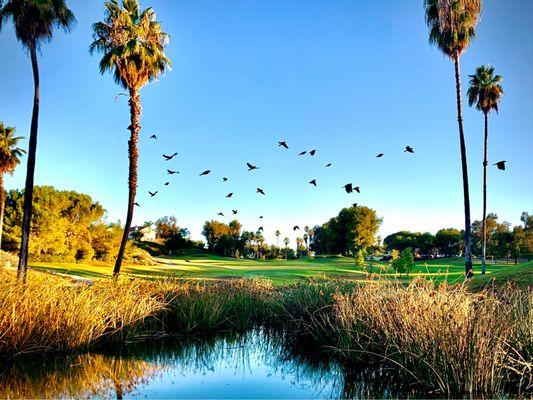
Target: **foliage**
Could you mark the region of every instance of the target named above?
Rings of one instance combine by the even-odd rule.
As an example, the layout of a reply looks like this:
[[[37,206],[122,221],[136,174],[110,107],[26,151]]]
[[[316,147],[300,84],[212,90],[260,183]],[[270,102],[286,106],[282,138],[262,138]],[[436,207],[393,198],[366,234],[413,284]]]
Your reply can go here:
[[[29,251],[30,256],[33,260],[50,261],[75,261],[90,260],[113,261],[119,246],[123,229],[117,224],[107,224],[104,219],[104,209],[98,202],[94,202],[90,196],[72,191],[60,191],[48,186],[36,186],[34,189],[31,240]],[[23,200],[23,192],[18,190],[10,190],[7,196],[5,214],[5,233],[4,248],[9,251],[17,251],[20,241]],[[130,244],[125,257],[133,262],[152,263],[148,255]]]
[[[451,227],[446,229],[442,229],[437,232],[435,236],[435,244],[440,254],[446,257],[451,257],[456,256],[461,253],[462,241],[462,235],[460,231]]]
[[[14,170],[20,162],[21,158],[25,152],[24,150],[18,147],[18,143],[23,137],[14,137],[15,128],[6,126],[0,121],[0,174],[8,173],[12,174]]]
[[[365,250],[367,247],[374,246],[376,242],[376,234],[382,221],[373,209],[363,206],[343,208],[336,217],[332,218],[327,222],[321,226],[315,226],[313,229],[313,235],[310,248],[318,254],[334,254],[353,255],[359,250]]]
[[[499,75],[494,75],[494,68],[490,65],[482,65],[476,68],[476,74],[468,76],[470,77],[469,87],[467,93],[469,105],[472,106],[475,104],[477,109],[487,114],[493,109],[498,113],[498,104],[504,92],[501,83],[504,79]]]
[[[409,274],[414,267],[414,257],[411,249],[408,248],[403,250],[400,256],[392,259],[391,265],[395,271],[401,274],[405,273]]]

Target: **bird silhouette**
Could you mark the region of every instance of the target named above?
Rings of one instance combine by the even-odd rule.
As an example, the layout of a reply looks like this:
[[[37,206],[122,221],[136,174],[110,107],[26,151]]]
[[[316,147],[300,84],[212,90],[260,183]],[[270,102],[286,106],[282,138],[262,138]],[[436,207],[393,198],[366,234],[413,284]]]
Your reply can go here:
[[[171,183],[169,182],[165,182],[164,185],[167,186]]]
[[[314,149],[312,150],[308,153],[312,156],[314,156],[316,154],[316,150]]]
[[[159,192],[157,191],[153,192],[149,191],[148,192],[151,197],[153,197]]]
[[[171,155],[167,155],[163,154],[163,156],[165,159],[165,161],[168,161],[174,158],[178,153],[176,152]]]
[[[286,142],[284,141],[279,141],[278,144],[278,146],[283,147],[287,149],[289,149],[289,148]]]
[[[413,153],[414,153],[414,149],[410,146],[406,146],[404,152]]]
[[[252,163],[247,162],[248,170],[248,171],[252,171],[253,170],[258,169],[258,167],[251,164]]]
[[[506,168],[506,164],[505,166],[506,161],[500,161],[494,164],[495,165],[496,165],[499,170],[505,170]]]
[[[152,139],[157,140],[157,138],[156,134],[151,135],[149,138]]]
[[[360,193],[360,187],[358,186],[353,189],[358,193]]]
[[[261,193],[259,194],[265,195],[265,193],[263,189],[259,188],[257,188],[256,193]]]
[[[356,208],[358,205],[358,203],[354,203],[353,202],[352,207]]]
[[[262,215],[258,218],[263,219],[264,217]]]
[[[217,215],[220,216],[224,217],[224,214],[222,212],[218,212]]]
[[[329,163],[325,165],[325,167],[329,167],[332,166],[332,163]]]
[[[314,185],[316,188],[317,184],[316,179],[314,179],[310,181],[309,180],[309,184]]]
[[[211,171],[212,170],[207,170],[203,172],[199,175],[201,176],[205,176],[208,175]]]
[[[228,178],[226,177],[224,177],[222,178],[223,182],[229,181],[228,180]]]
[[[258,229],[258,231],[259,231],[263,232],[264,230],[262,226],[261,225]]]
[[[376,157],[376,158],[380,158],[384,156],[384,154],[383,153],[379,153]]]
[[[226,198],[231,198],[233,196],[233,192],[229,193],[226,195]]]
[[[175,174],[179,174],[179,171],[175,171],[173,170],[167,169],[167,174],[171,175]]]
[[[350,183],[347,184],[343,186],[343,187],[347,193],[352,193],[353,191],[353,185]]]
[[[308,151],[303,151],[301,152],[297,155],[301,156],[305,155],[307,152]]]
[[[139,203],[135,202],[134,205],[138,207],[142,207],[141,206]]]
[[[299,226],[297,225],[293,227],[293,231],[300,230]]]
[[[236,215],[237,214],[237,210],[232,210],[233,215]]]

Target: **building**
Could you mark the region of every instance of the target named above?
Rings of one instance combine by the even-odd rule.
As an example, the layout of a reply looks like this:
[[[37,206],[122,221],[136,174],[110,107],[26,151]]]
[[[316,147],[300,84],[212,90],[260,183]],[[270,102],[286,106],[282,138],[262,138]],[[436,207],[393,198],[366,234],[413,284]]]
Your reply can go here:
[[[141,241],[156,241],[156,232],[155,225],[149,225],[145,226],[134,226],[130,228],[129,235],[129,239],[135,239]]]

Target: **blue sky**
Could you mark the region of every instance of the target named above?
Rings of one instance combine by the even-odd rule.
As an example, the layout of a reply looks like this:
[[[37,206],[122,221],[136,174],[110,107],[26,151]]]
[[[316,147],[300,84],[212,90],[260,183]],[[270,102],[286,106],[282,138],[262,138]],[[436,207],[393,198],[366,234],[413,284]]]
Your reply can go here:
[[[355,202],[373,207],[384,220],[380,233],[384,236],[400,229],[434,232],[442,227],[463,226],[463,205],[452,63],[428,44],[422,1],[280,0],[154,0],[141,2],[143,7],[153,6],[171,39],[167,50],[174,69],[141,91],[143,109],[138,202],[134,223],[172,214],[199,239],[203,222],[221,211],[230,219],[231,209],[239,209],[238,216],[246,229],[255,230],[262,224],[269,241],[277,228],[294,243],[293,225],[310,226],[326,221],[343,207]],[[127,145],[129,117],[126,97],[114,98],[121,90],[108,75],[99,75],[98,57],[88,55],[92,24],[103,17],[102,1],[67,0],[79,21],[69,36],[59,31],[52,42],[44,45],[39,59],[41,71],[41,108],[36,183],[89,193],[107,209],[110,220],[124,219],[127,194]],[[504,78],[505,94],[498,114],[490,116],[490,161],[508,160],[508,171],[489,170],[489,211],[517,225],[521,211],[533,212],[532,127],[533,2],[529,0],[486,0],[477,39],[462,58],[463,85],[466,90],[467,77],[480,63],[491,63]],[[0,46],[3,55],[0,65],[0,119],[28,137],[33,90],[29,58],[17,42],[10,23],[0,32]],[[469,163],[473,220],[481,218],[482,141],[483,115],[464,106]],[[25,163],[7,181],[8,188],[23,188]],[[349,181],[360,186],[362,194],[346,195],[340,187]],[[317,149],[316,157],[297,157],[298,151]],[[161,153],[179,152],[175,159],[164,163]],[[252,173],[246,171],[247,160],[261,167]],[[287,140],[291,150],[277,148],[277,140]],[[404,145],[414,146],[416,155],[403,154]],[[207,178],[197,176],[205,168],[214,171]],[[148,199],[147,190],[160,190],[156,198]],[[268,193],[264,198],[254,192],[258,185]],[[166,167],[182,172],[167,178]],[[318,189],[306,183],[314,177],[318,182]],[[158,142],[147,139],[153,132],[158,135]],[[382,160],[374,158],[378,152],[386,153]],[[224,197],[229,191],[236,193],[231,200]],[[331,161],[335,165],[328,169],[322,166]]]

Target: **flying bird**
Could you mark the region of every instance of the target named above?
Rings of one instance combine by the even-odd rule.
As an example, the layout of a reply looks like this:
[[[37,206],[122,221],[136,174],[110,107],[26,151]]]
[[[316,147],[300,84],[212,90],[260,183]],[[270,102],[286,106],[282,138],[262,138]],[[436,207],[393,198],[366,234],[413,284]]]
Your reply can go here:
[[[286,142],[284,141],[279,141],[278,144],[279,147],[283,147],[287,149],[289,149],[289,148]]]
[[[231,198],[233,196],[233,192],[229,193],[226,195],[226,198]]]
[[[224,177],[222,178],[223,182],[225,182],[229,179],[226,177]]]
[[[332,166],[332,163],[329,163],[325,165],[325,167],[329,167]]]
[[[293,227],[293,231],[300,230],[299,226],[297,225]]]
[[[308,151],[303,151],[297,155],[302,156],[306,154],[307,152]]]
[[[221,212],[220,212],[216,215],[224,217],[224,214]]]
[[[360,193],[360,187],[358,186],[353,189],[358,193]]]
[[[212,170],[207,170],[203,172],[199,175],[201,176],[205,176],[208,175],[211,171]]]
[[[316,188],[317,184],[316,179],[314,179],[310,181],[309,180],[309,184],[314,185]]]
[[[165,182],[164,185],[167,186],[171,183],[169,182]]]
[[[263,189],[259,188],[257,188],[256,193],[261,193],[259,194],[265,195],[265,193]]]
[[[261,219],[263,219],[263,216],[258,217]]]
[[[173,170],[167,169],[167,174],[171,175],[175,174],[179,174],[179,171],[175,171]]]
[[[237,210],[232,210],[233,215],[236,215],[237,214]]]
[[[347,193],[352,193],[353,191],[353,185],[350,183],[347,184],[343,186],[343,187]]]
[[[258,229],[258,231],[264,231],[263,227],[261,225]]]
[[[165,161],[168,161],[175,157],[178,153],[176,152],[171,155],[167,155],[163,154],[163,156],[165,159]]]
[[[252,171],[253,170],[258,169],[258,167],[251,164],[252,163],[247,162],[248,170],[248,171]]]
[[[159,192],[157,191],[153,192],[149,191],[148,192],[151,197],[153,197]]]
[[[356,208],[358,205],[358,203],[354,203],[353,202],[352,207]]]
[[[314,149],[312,150],[308,153],[312,156],[314,156],[316,154],[316,150]]]
[[[376,158],[380,158],[384,156],[384,154],[383,153],[379,153],[376,157]]]
[[[404,152],[413,153],[414,153],[414,149],[410,146],[406,146]]]
[[[505,170],[506,168],[506,164],[505,166],[506,161],[500,161],[494,164],[495,165],[496,165],[499,170]]]
[[[157,138],[156,134],[151,135],[149,138],[152,139],[157,140]]]
[[[139,203],[135,202],[134,205],[138,207],[142,207],[141,206]]]

